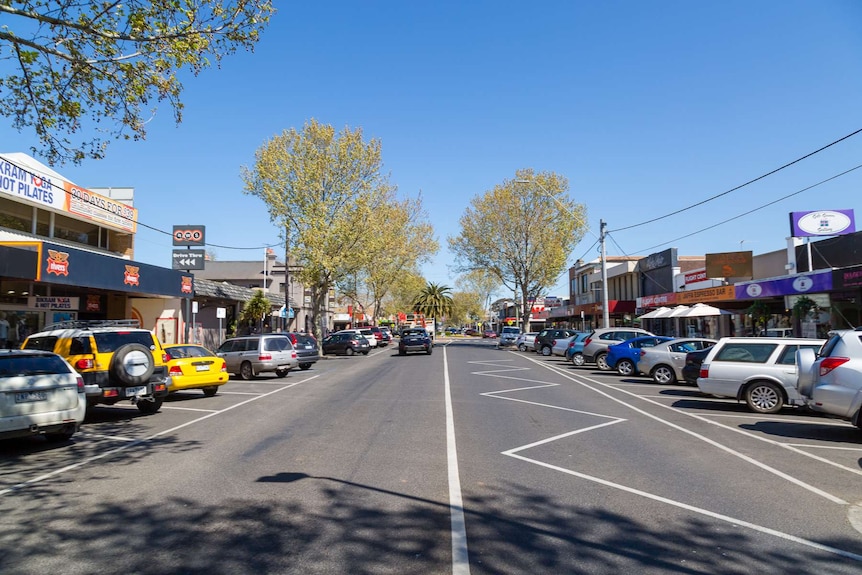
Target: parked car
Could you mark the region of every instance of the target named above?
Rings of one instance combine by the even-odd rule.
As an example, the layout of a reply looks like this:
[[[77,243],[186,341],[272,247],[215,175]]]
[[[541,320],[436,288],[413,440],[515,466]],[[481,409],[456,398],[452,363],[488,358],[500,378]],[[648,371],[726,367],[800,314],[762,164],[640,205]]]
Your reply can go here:
[[[654,347],[660,343],[672,340],[674,338],[663,336],[640,336],[620,343],[609,346],[606,361],[610,369],[615,370],[622,376],[638,375],[638,363],[641,357],[641,353],[642,349]]]
[[[376,326],[366,326],[366,327],[359,328],[365,330],[365,329],[370,330],[372,335],[375,339],[378,347],[382,347],[386,346],[390,342],[385,337],[381,328]]]
[[[584,342],[590,334],[585,332],[584,332],[580,332],[569,340],[568,346],[566,352],[566,358],[576,366],[583,366],[585,362],[584,360],[583,353]]]
[[[399,355],[405,355],[409,352],[421,351],[429,355],[432,354],[433,344],[428,332],[423,328],[412,328],[403,332],[399,342]]]
[[[461,332],[466,336],[474,336],[479,335],[479,333],[476,329],[472,328],[466,328]]]
[[[22,348],[54,352],[64,357],[83,378],[88,407],[99,404],[112,405],[123,400],[131,400],[141,413],[152,414],[158,411],[169,392],[170,383],[167,365],[167,356],[159,341],[151,331],[141,328],[137,320],[123,319],[119,320],[71,320],[48,325],[41,331],[30,335],[22,344]]]
[[[484,330],[482,334],[483,339],[484,338],[496,338],[497,336],[496,332],[492,330]]]
[[[228,339],[216,350],[217,355],[225,360],[228,373],[238,374],[241,379],[250,380],[262,373],[275,373],[277,377],[285,377],[291,369],[298,367],[298,355],[289,338],[284,334],[262,334]]]
[[[731,337],[720,339],[712,348],[702,364],[697,384],[702,392],[719,396],[732,397],[743,400],[752,411],[759,413],[776,413],[785,405],[802,406],[807,402],[797,389],[796,351],[806,348],[814,352],[823,346],[824,340],[796,338]]]
[[[798,392],[806,401],[807,406],[813,410],[836,416],[849,421],[856,426],[862,429],[862,362],[862,329],[854,330],[838,330],[831,332],[829,338],[816,357],[813,349],[800,349],[798,355],[799,375],[797,385]]]
[[[359,333],[351,332],[338,332],[325,338],[321,343],[322,350],[324,354],[342,354],[351,356],[357,353],[365,355],[369,354],[371,347],[367,339]]]
[[[506,346],[515,345],[517,339],[521,332],[519,327],[508,326],[504,326],[502,329],[498,345],[502,347],[502,346]]]
[[[312,335],[303,333],[293,332],[285,333],[290,340],[297,354],[298,363],[300,370],[308,370],[313,364],[319,360],[319,353],[317,340]]]
[[[171,344],[164,346],[168,361],[168,372],[171,378],[170,392],[174,392],[188,389],[201,389],[206,397],[217,395],[218,387],[228,382],[229,378],[225,360],[203,346],[188,344]]]
[[[655,334],[639,328],[627,327],[613,327],[611,328],[600,328],[593,331],[584,342],[584,348],[582,354],[585,363],[596,363],[598,369],[605,371],[611,369],[606,362],[607,348],[611,345],[625,341],[640,336],[651,336]]]
[[[682,377],[685,382],[690,385],[696,385],[702,363],[709,352],[709,348],[690,352],[686,354],[684,366],[681,371]]]
[[[335,333],[355,333],[364,337],[368,340],[369,345],[372,349],[378,347],[378,341],[377,339],[369,328],[353,328],[351,329],[347,329],[341,330]]]
[[[528,332],[526,333],[521,333],[516,340],[515,345],[519,351],[523,352],[528,350],[532,351],[534,347],[535,338],[538,332]]]
[[[567,339],[578,333],[575,329],[561,328],[548,328],[540,331],[537,335],[534,342],[534,350],[544,356],[551,356],[555,340],[562,339]]]
[[[569,337],[555,339],[552,347],[551,354],[553,356],[565,357],[571,341],[575,338],[577,334]]]
[[[70,439],[78,430],[86,415],[87,401],[83,377],[61,356],[52,352],[27,350],[0,350],[0,439],[42,435],[49,441],[64,441]]]
[[[708,349],[714,345],[717,340],[706,338],[678,338],[662,342],[653,347],[641,350],[638,365],[638,371],[652,378],[654,382],[663,385],[673,384],[685,377],[683,371],[685,367],[687,355],[691,352]]]
[[[387,342],[391,342],[393,338],[393,333],[389,326],[382,326],[380,327],[382,334],[383,332],[384,336],[387,340]]]

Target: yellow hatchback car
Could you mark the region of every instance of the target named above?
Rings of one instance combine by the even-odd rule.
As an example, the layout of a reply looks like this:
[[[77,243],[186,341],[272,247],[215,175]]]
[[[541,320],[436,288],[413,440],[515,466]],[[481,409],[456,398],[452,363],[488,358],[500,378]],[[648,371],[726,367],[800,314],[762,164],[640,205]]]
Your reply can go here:
[[[210,397],[216,395],[219,386],[226,384],[229,378],[225,361],[203,346],[190,344],[172,344],[163,346],[168,358],[168,369],[171,379],[170,392],[191,389],[202,389],[205,396]]]

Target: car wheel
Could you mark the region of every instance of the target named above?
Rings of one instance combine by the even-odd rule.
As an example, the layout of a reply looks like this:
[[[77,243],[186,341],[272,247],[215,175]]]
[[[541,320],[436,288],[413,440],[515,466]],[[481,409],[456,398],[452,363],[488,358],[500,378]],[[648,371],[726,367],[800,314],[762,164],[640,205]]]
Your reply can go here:
[[[585,360],[583,354],[579,353],[574,353],[571,358],[571,360],[574,366],[582,366],[585,364]]]
[[[675,383],[676,377],[673,369],[665,365],[659,365],[653,370],[652,375],[654,381],[659,384],[666,385]]]
[[[399,355],[402,356],[406,355],[406,350],[399,350]]]
[[[141,413],[149,415],[154,414],[159,410],[163,402],[163,398],[140,398],[136,403],[137,408]]]
[[[370,350],[367,350],[362,352],[363,355],[368,356],[370,352]]]
[[[543,346],[541,350],[541,354],[546,357],[551,355],[552,353],[552,348],[549,346]]]
[[[431,355],[432,353],[432,347],[431,349],[430,346],[426,352],[427,355]]]
[[[347,347],[345,350],[345,355],[350,356],[354,355],[354,349],[351,347]]]
[[[299,366],[301,370],[306,370],[310,369],[311,365],[311,363],[302,363],[304,364],[300,364]]]
[[[277,377],[282,378],[286,376],[290,370],[288,369],[277,369],[275,372]]]
[[[524,352],[527,350],[526,345],[522,343],[518,347],[519,351]]]
[[[152,376],[154,369],[154,357],[148,348],[141,344],[133,343],[121,346],[114,353],[109,366],[109,372],[115,379],[128,386],[137,386],[147,383]]]
[[[597,366],[599,370],[604,371],[608,371],[611,369],[607,362],[607,353],[600,353],[595,357],[595,361]]]
[[[209,387],[204,387],[202,390],[205,396],[208,397],[212,397],[216,395],[218,391],[218,386],[207,386]]]
[[[622,376],[629,376],[633,375],[635,370],[634,365],[630,360],[624,359],[619,361],[617,365],[617,372]]]
[[[253,379],[255,375],[252,367],[251,363],[246,361],[242,363],[240,367],[240,371],[239,375],[242,380],[249,380]]]
[[[744,397],[749,408],[754,412],[768,414],[773,414],[780,411],[784,403],[783,394],[779,386],[771,382],[756,382],[747,388]]]

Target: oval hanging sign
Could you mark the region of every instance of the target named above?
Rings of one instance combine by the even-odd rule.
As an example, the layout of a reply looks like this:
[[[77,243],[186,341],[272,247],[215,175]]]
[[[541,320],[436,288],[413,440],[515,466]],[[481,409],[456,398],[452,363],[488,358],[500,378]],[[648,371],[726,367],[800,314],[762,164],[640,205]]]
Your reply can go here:
[[[792,234],[795,237],[837,235],[844,233],[851,233],[855,231],[854,219],[852,210],[838,210],[834,211],[823,210],[811,212],[795,212],[791,213],[792,223]]]

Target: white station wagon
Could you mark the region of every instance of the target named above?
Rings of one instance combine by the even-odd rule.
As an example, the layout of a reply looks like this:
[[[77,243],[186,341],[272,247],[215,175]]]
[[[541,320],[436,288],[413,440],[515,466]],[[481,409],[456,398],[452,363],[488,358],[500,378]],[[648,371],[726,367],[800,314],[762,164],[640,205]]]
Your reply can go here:
[[[0,439],[41,435],[50,441],[64,441],[71,438],[85,418],[87,403],[83,379],[64,358],[51,352],[30,350],[0,350]]]

